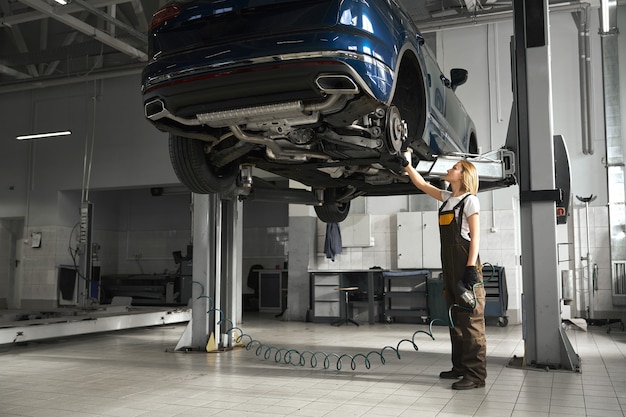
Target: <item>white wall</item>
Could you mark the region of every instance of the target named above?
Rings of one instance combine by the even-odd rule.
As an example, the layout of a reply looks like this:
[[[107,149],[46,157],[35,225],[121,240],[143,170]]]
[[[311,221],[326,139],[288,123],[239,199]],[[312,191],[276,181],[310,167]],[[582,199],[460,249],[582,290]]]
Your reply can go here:
[[[56,209],[57,190],[80,190],[83,183],[86,144],[93,142],[93,160],[91,164],[90,188],[97,189],[179,184],[169,161],[167,136],[145,122],[139,90],[139,75],[87,83],[77,83],[59,87],[0,95],[0,112],[3,116],[3,128],[0,134],[0,163],[4,173],[0,190],[0,217],[22,216],[28,215],[28,225],[55,224],[57,220]],[[71,136],[35,141],[16,141],[16,135],[60,129],[73,131]],[[31,205],[26,207],[29,197]]]
[[[76,191],[80,203],[80,193],[88,166],[90,174],[89,190],[131,188],[179,184],[169,161],[167,137],[148,124],[143,115],[139,90],[140,79],[139,75],[94,82],[78,82],[58,87],[0,95],[0,112],[3,116],[0,137],[0,162],[3,173],[0,177],[0,218],[23,218],[25,222],[24,238],[28,239],[32,232],[41,232],[43,236],[42,248],[32,248],[28,240],[23,242],[20,280],[22,307],[56,307],[57,288],[56,267],[71,261],[68,250],[73,224],[79,219],[76,198],[69,198],[60,191]],[[15,137],[22,134],[64,130],[72,130],[72,135],[52,139],[32,141],[17,141]],[[0,283],[6,288],[7,277],[5,273],[0,278]],[[93,144],[93,160],[89,161],[91,145]],[[189,241],[188,230],[184,242]],[[163,264],[172,265],[170,259]]]

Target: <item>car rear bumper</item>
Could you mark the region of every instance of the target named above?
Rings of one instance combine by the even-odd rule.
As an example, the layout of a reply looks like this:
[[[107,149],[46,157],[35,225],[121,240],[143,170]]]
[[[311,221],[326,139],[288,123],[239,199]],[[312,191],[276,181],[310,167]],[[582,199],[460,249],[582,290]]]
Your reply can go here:
[[[335,90],[344,90],[354,84],[359,94],[365,94],[380,102],[386,103],[390,98],[394,77],[393,71],[385,64],[366,55],[351,52],[333,51],[303,53],[258,58],[216,66],[207,65],[183,68],[169,72],[161,70],[168,65],[167,61],[156,61],[148,66],[144,72],[143,96],[145,105],[157,99],[162,101],[170,112],[179,117],[192,117],[197,114],[216,111],[274,104],[299,100],[312,103],[321,101]]]

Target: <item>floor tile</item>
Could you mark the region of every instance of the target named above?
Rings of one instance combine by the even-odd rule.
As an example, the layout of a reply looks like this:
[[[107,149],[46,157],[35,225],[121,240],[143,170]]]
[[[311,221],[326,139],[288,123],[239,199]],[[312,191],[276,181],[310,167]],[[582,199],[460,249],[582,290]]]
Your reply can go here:
[[[508,367],[510,357],[523,355],[522,326],[487,327],[488,375],[485,388],[463,391],[451,390],[452,381],[438,379],[439,372],[451,368],[448,330],[438,325],[433,328],[434,340],[418,331],[428,326],[400,323],[338,328],[327,324],[282,321],[271,315],[248,316],[240,326],[250,338],[266,344],[260,349],[234,349],[223,353],[171,352],[184,330],[184,325],[171,325],[49,340],[26,345],[4,346],[0,351],[0,416],[90,417],[261,416],[349,417],[354,416],[390,417],[421,417],[474,416],[489,417],[626,416],[626,334],[618,329],[609,333],[600,328],[591,328],[586,332],[570,328],[567,332],[582,361],[582,373]],[[303,355],[303,364],[291,354],[291,361],[285,362],[285,353],[289,348]],[[397,348],[399,343],[400,359],[389,346]],[[418,350],[408,343],[399,341],[414,340]],[[280,348],[283,356],[275,360]],[[362,358],[369,354],[369,363]],[[314,351],[317,361],[311,361]]]

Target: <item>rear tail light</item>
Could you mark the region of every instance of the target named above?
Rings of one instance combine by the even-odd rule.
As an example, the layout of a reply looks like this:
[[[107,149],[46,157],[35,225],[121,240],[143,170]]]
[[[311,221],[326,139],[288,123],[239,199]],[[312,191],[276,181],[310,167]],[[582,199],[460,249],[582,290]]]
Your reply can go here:
[[[177,16],[181,12],[180,8],[176,5],[172,4],[165,7],[159,10],[153,14],[151,22],[148,29],[151,30],[156,27],[160,25]]]

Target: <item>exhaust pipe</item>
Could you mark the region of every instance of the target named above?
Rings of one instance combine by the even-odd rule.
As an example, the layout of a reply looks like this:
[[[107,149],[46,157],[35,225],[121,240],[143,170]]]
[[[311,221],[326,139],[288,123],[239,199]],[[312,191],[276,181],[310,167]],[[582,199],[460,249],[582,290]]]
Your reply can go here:
[[[355,82],[349,76],[343,75],[336,75],[331,74],[327,75],[320,75],[315,79],[315,83],[321,92],[328,94],[358,94],[359,89]]]
[[[258,135],[249,135],[242,131],[238,125],[230,125],[229,128],[236,138],[244,142],[263,145],[266,147],[268,156],[273,159],[284,158],[291,160],[306,160],[307,158],[328,159],[332,159],[328,155],[321,153],[296,149],[284,149],[274,140]]]
[[[167,110],[163,101],[159,99],[155,99],[145,104],[145,108],[144,109],[146,118],[153,121],[159,120],[163,118],[168,118],[184,125],[191,126],[197,126],[203,124],[197,119],[187,119],[176,116]]]

